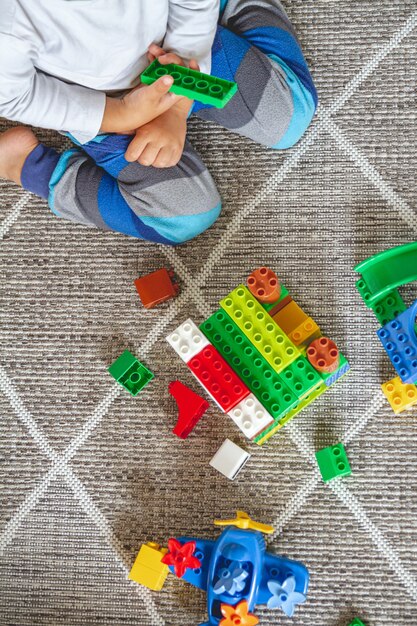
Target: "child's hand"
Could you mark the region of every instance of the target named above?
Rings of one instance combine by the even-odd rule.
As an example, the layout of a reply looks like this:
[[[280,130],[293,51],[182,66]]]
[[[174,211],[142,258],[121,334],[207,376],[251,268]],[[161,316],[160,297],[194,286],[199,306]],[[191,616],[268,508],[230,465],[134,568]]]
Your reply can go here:
[[[175,166],[181,158],[184,147],[186,132],[186,125],[188,108],[188,104],[187,107],[179,106],[174,106],[157,118],[137,129],[136,133],[127,150],[125,156],[126,160],[131,161],[136,161],[145,166],[153,166],[159,168],[163,168]]]
[[[148,49],[148,58],[151,63],[157,58],[159,62],[163,65],[170,64],[172,63],[184,66],[188,66],[191,69],[199,70],[198,64],[195,59],[191,59],[189,63],[185,62],[180,56],[174,53],[169,52],[165,52],[161,47],[156,44],[151,44]]]

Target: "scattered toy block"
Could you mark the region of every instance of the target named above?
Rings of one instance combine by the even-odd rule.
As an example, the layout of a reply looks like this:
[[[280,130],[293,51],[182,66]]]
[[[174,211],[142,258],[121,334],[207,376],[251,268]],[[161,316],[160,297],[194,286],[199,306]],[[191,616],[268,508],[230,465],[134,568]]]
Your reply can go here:
[[[324,336],[311,342],[307,350],[307,358],[311,365],[319,372],[329,374],[335,372],[340,366],[340,357],[338,349],[335,342]]]
[[[295,301],[291,299],[291,301],[284,307],[272,316],[277,325],[289,336],[291,332],[295,330],[308,319],[308,316]]]
[[[325,483],[337,477],[346,476],[351,475],[351,470],[347,456],[343,444],[339,442],[339,444],[322,449],[315,454],[322,478]]]
[[[350,626],[365,626],[365,625],[359,618],[355,618],[349,625]]]
[[[212,345],[207,345],[201,352],[196,355],[189,361],[188,366],[199,381],[213,399],[224,412],[228,412],[251,392],[223,358],[220,354]]]
[[[296,395],[298,399],[302,399],[311,393],[311,392],[322,384],[322,379],[312,366],[304,356],[300,356],[282,371],[280,375],[290,388]]]
[[[394,412],[394,413],[398,414],[412,407],[417,404],[417,389],[416,385],[402,383],[400,377],[397,377],[386,383],[381,385],[382,390]]]
[[[297,397],[274,370],[271,366],[228,315],[224,310],[220,309],[201,324],[200,328],[207,337],[269,413],[275,419],[297,404]]]
[[[327,386],[323,382],[323,384],[302,400],[292,409],[287,412],[270,426],[257,436],[254,440],[258,445],[262,445],[267,441],[279,430],[294,417],[310,404],[312,403],[327,390]]]
[[[346,358],[340,351],[339,354],[339,360],[340,358],[339,368],[333,373],[328,374],[323,372],[321,375],[327,387],[331,386],[346,374],[350,369],[350,365]]]
[[[372,307],[373,312],[382,326],[384,326],[391,321],[393,321],[400,313],[404,312],[407,308],[397,289],[394,289],[385,296],[374,305]]]
[[[179,291],[178,285],[172,281],[174,273],[164,268],[138,278],[134,282],[140,298],[144,307],[150,309],[167,300],[177,295]]]
[[[195,426],[209,407],[209,403],[192,390],[178,380],[169,383],[169,393],[173,396],[176,401],[179,412],[177,423],[172,432],[182,439],[186,439]]]
[[[257,435],[274,422],[274,419],[260,403],[253,394],[250,394],[234,407],[228,414],[241,431],[250,439],[254,439]]]
[[[205,347],[209,345],[209,342],[202,332],[198,328],[191,319],[188,319],[170,334],[166,339],[185,363],[189,363],[190,359],[200,352]]]
[[[250,458],[250,454],[245,451],[230,440],[226,439],[211,460],[210,465],[230,480],[234,480],[238,474]]]
[[[297,346],[299,350],[305,351],[308,345],[315,339],[321,337],[321,332],[319,327],[313,319],[310,317],[303,322],[294,330],[290,332],[289,337],[292,342]]]
[[[152,84],[162,76],[169,75],[175,80],[170,89],[171,92],[181,96],[220,108],[225,106],[237,91],[237,83],[209,75],[180,65],[174,64],[161,65],[157,59],[149,65],[141,75],[141,82],[148,85]]]
[[[157,591],[162,589],[169,572],[168,566],[162,563],[161,560],[169,550],[162,548],[156,543],[150,542],[142,545],[130,572],[128,578],[152,590]]]
[[[247,280],[247,284],[250,292],[260,303],[274,303],[280,298],[281,292],[280,284],[276,274],[270,269],[266,267],[262,267],[253,271],[249,276]]]
[[[417,299],[412,305],[393,320],[377,331],[378,336],[402,382],[406,384],[417,382],[417,338],[415,329],[415,325],[417,312]]]
[[[108,369],[109,373],[133,396],[135,396],[154,378],[154,374],[151,372],[126,349]]]
[[[234,321],[255,346],[278,374],[288,365],[300,355],[299,351],[252,295],[247,288],[242,285],[234,290],[220,302],[221,306]]]

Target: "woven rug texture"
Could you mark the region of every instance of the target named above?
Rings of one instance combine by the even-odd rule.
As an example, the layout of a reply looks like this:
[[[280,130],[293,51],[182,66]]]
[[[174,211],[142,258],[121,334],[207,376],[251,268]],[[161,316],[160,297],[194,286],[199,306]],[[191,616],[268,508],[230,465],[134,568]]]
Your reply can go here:
[[[55,218],[43,201],[0,179],[1,342],[0,379],[0,626],[194,626],[206,620],[205,594],[170,576],[162,592],[153,593],[126,579],[141,543],[152,540],[165,545],[170,536],[218,537],[212,520],[232,517],[238,508],[277,529],[267,549],[304,562],[311,573],[308,601],[289,620],[281,611],[257,611],[261,625],[346,626],[357,615],[368,626],[417,626],[417,410],[394,416],[379,387],[395,374],[376,336],[377,320],[362,303],[355,288],[354,265],[374,253],[416,239],[417,85],[417,8],[415,0],[286,0],[287,11],[295,24],[319,92],[320,106],[315,121],[298,145],[284,153],[265,149],[209,123],[191,119],[188,135],[211,170],[225,202],[217,225],[192,243],[175,249],[144,243],[122,235],[101,232]],[[262,264],[273,268],[294,297],[349,358],[353,371],[261,448],[249,442],[213,404],[186,442],[171,434],[178,413],[167,391],[168,382],[177,378],[199,391],[194,378],[163,338],[189,316],[199,325],[219,306],[217,302]],[[160,267],[172,267],[181,282],[181,296],[150,311],[141,306],[132,280]],[[124,349],[129,349],[155,373],[155,379],[134,399],[109,376],[107,368]],[[353,469],[351,477],[323,485],[315,462],[314,450],[343,440]],[[209,460],[227,436],[253,455],[235,482],[229,482],[209,466]],[[57,133],[40,130],[40,140],[60,148],[69,144]],[[417,297],[416,285],[401,290],[408,305]],[[12,125],[1,119],[0,131]]]

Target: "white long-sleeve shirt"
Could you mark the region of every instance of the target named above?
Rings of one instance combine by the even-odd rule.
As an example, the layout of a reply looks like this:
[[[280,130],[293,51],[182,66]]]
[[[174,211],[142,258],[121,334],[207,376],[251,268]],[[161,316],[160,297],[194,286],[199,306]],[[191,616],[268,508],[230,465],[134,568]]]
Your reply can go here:
[[[71,132],[82,144],[95,137],[101,126],[105,105],[105,92],[126,90],[138,84],[140,74],[149,63],[146,56],[148,47],[152,42],[163,46],[165,50],[176,52],[185,59],[197,58],[202,71],[210,72],[211,48],[218,18],[219,0],[0,0],[0,116],[35,126]]]

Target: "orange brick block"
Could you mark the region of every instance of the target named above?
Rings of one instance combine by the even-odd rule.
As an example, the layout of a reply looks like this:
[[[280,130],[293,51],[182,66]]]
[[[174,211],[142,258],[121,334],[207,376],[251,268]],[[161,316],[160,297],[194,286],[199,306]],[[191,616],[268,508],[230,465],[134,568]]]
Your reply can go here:
[[[307,358],[311,365],[319,372],[328,374],[334,372],[339,368],[340,360],[340,355],[336,344],[328,338],[323,336],[311,342],[307,350]]]
[[[381,385],[382,390],[392,408],[394,413],[398,414],[408,409],[417,404],[417,388],[415,384],[403,384],[399,376],[386,383]]]
[[[260,302],[265,303],[273,303],[280,297],[281,289],[279,281],[276,274],[270,269],[266,267],[262,267],[253,271],[248,277],[247,282],[248,287],[253,296]]]
[[[321,333],[320,329],[314,320],[310,317],[309,317],[302,323],[292,332],[289,335],[290,340],[300,349],[306,349],[310,342],[320,337]]]
[[[294,300],[291,300],[286,306],[273,315],[273,319],[284,332],[288,335],[308,319],[308,315],[304,312]]]

